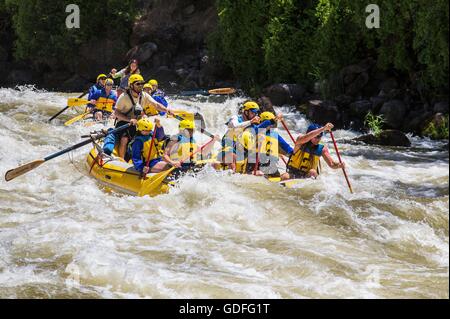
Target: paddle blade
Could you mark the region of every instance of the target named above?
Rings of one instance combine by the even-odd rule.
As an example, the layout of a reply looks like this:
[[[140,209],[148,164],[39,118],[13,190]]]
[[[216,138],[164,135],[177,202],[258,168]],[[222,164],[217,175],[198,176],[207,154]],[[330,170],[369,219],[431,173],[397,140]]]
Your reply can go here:
[[[157,189],[159,188],[161,184],[166,178],[175,168],[176,167],[173,167],[168,170],[159,173],[154,175],[148,179],[144,181],[142,186],[138,194],[141,197],[147,195],[151,195],[157,193]]]
[[[217,89],[213,89],[208,91],[210,94],[223,95],[229,95],[234,94],[236,93],[236,89],[232,88],[221,88]]]
[[[73,118],[64,123],[65,126],[68,126],[78,121],[84,119],[88,114],[89,116],[90,112],[85,112],[87,113],[84,113]]]
[[[30,163],[25,164],[14,169],[7,171],[5,175],[5,179],[6,181],[10,181],[36,168],[45,162],[45,160],[37,160]]]
[[[89,101],[85,99],[77,98],[69,98],[67,104],[67,106],[71,107],[82,106],[83,106],[89,103]]]
[[[180,117],[184,119],[187,119],[193,121],[194,119],[194,114],[186,111],[180,110],[173,110],[171,112]],[[168,114],[167,116],[168,118],[172,118],[175,116]]]

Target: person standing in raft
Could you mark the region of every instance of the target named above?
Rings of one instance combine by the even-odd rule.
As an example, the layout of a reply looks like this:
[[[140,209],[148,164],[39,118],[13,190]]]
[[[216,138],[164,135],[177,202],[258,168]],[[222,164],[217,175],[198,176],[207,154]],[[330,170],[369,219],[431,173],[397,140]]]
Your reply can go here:
[[[111,71],[110,74],[113,79],[120,78],[120,82],[119,87],[117,91],[117,95],[120,97],[121,94],[125,92],[128,88],[128,83],[130,76],[135,74],[139,74],[141,73],[138,65],[138,61],[136,59],[132,59],[129,63],[127,67],[119,71],[118,73],[114,67]]]
[[[119,98],[116,103],[115,116],[117,121],[116,128],[131,123],[132,125],[126,130],[119,132],[117,137],[118,143],[118,156],[125,159],[126,152],[128,143],[132,140],[136,134],[136,125],[138,120],[144,115],[151,116],[158,115],[159,112],[169,112],[169,110],[161,104],[157,102],[147,93],[143,92],[144,80],[142,76],[138,74],[133,74],[129,79],[128,86],[130,87]]]
[[[333,124],[329,123],[322,127],[317,124],[312,124],[309,126],[305,135],[301,135],[297,138],[293,154],[290,158],[287,167],[287,172],[282,177],[283,180],[299,178],[311,178],[316,179],[320,173],[319,168],[319,162],[321,157],[323,157],[328,166],[333,169],[338,169],[345,168],[345,163],[335,162],[330,155],[328,147],[320,142],[325,131],[330,131],[334,128]]]
[[[159,126],[155,128],[153,123],[147,118],[142,118],[137,123],[137,133],[134,139],[130,144],[130,150],[134,167],[138,172],[146,174],[150,172],[153,173],[157,173],[169,168],[168,162],[163,161],[160,155],[160,144],[157,139],[153,140],[153,129],[159,130]],[[149,167],[145,166],[148,159],[150,158]]]

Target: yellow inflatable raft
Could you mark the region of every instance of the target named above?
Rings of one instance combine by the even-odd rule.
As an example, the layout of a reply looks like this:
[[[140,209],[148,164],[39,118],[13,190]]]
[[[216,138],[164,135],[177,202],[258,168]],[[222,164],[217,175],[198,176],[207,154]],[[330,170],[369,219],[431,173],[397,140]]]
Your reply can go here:
[[[98,150],[94,147],[87,156],[86,164],[90,174],[102,184],[114,190],[135,196],[139,194],[144,182],[156,174],[148,174],[145,179],[142,179],[139,172],[134,169],[132,164],[126,162],[120,158],[113,156],[109,156],[105,154],[98,155]],[[158,187],[154,188],[150,194],[142,194],[144,195],[155,196],[169,192],[170,187],[169,183],[162,181]]]

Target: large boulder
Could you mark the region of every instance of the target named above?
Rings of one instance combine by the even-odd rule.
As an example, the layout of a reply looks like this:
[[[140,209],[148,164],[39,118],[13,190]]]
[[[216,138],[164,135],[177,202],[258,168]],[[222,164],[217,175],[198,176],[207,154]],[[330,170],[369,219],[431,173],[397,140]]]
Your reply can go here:
[[[146,64],[158,50],[158,46],[155,43],[151,42],[146,42],[138,46],[136,46],[129,50],[127,54],[127,60],[133,59],[133,58],[138,60],[140,64]]]
[[[358,119],[364,119],[368,112],[369,113],[372,109],[372,104],[370,101],[366,100],[359,100],[361,101],[357,101],[350,104],[349,109],[350,115]]]
[[[398,130],[386,130],[381,132],[379,136],[375,136],[372,134],[365,135],[354,139],[356,141],[363,142],[370,145],[395,146],[410,147],[411,143],[407,136],[402,132]]]
[[[380,113],[384,118],[388,127],[392,128],[397,129],[401,127],[405,119],[408,109],[404,102],[400,100],[392,100],[383,104],[382,109],[381,107]]]
[[[402,131],[407,132],[413,133],[419,135],[421,135],[426,125],[430,120],[432,117],[432,113],[426,111],[422,109],[418,109],[420,110],[415,110],[410,112],[404,121],[404,123],[402,127]]]
[[[273,104],[280,106],[288,104],[293,105],[300,103],[306,91],[304,87],[300,85],[296,84],[274,84],[264,90],[264,94],[269,97]]]
[[[335,102],[331,101],[312,100],[308,102],[307,113],[308,118],[314,122],[323,125],[330,122],[334,124],[337,128],[341,128],[341,116],[337,106]]]

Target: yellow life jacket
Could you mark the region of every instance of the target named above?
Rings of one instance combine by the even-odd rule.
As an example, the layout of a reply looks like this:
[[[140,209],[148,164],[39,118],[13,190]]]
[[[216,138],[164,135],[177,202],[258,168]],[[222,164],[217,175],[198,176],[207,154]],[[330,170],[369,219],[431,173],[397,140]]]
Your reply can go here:
[[[144,111],[147,116],[155,116],[159,114],[159,112],[152,104],[148,103],[143,107]]]
[[[152,140],[152,133],[146,136],[139,135],[135,137],[134,141],[139,140],[143,143],[143,146],[142,150],[141,155],[144,161],[147,161],[151,146]],[[152,148],[150,157],[150,161],[154,159],[159,158],[160,156],[159,148],[160,146],[157,140],[155,140],[155,142]],[[132,143],[129,144],[132,145]]]
[[[237,140],[237,151],[236,172],[239,173],[244,174],[248,173],[249,167],[249,155],[253,153],[254,154],[256,150],[256,144],[257,144],[255,135],[248,129],[245,129],[239,136]]]
[[[323,144],[319,144],[315,146],[311,143],[307,143],[300,148],[297,152],[293,154],[289,160],[288,164],[288,168],[294,171],[298,171],[305,174],[308,174],[310,170],[314,169],[318,172],[319,163],[323,152],[324,146]]]
[[[273,158],[277,158],[278,160],[279,154],[279,145],[278,138],[274,137],[277,135],[272,134],[268,135],[266,134],[263,139],[259,139],[262,140],[262,144],[260,148],[260,153],[265,156],[264,157],[268,158],[272,157]]]
[[[185,163],[189,163],[189,155],[197,151],[198,147],[196,142],[194,138],[188,138],[181,134],[180,133],[177,137],[178,143],[178,147],[177,151],[170,155],[171,159],[176,161],[179,160],[183,160]],[[196,157],[195,155],[190,158],[191,162],[195,162],[196,161]]]
[[[95,109],[100,111],[104,111],[112,113],[113,111],[113,107],[115,103],[116,102],[112,99],[103,97],[100,97],[95,105]]]

